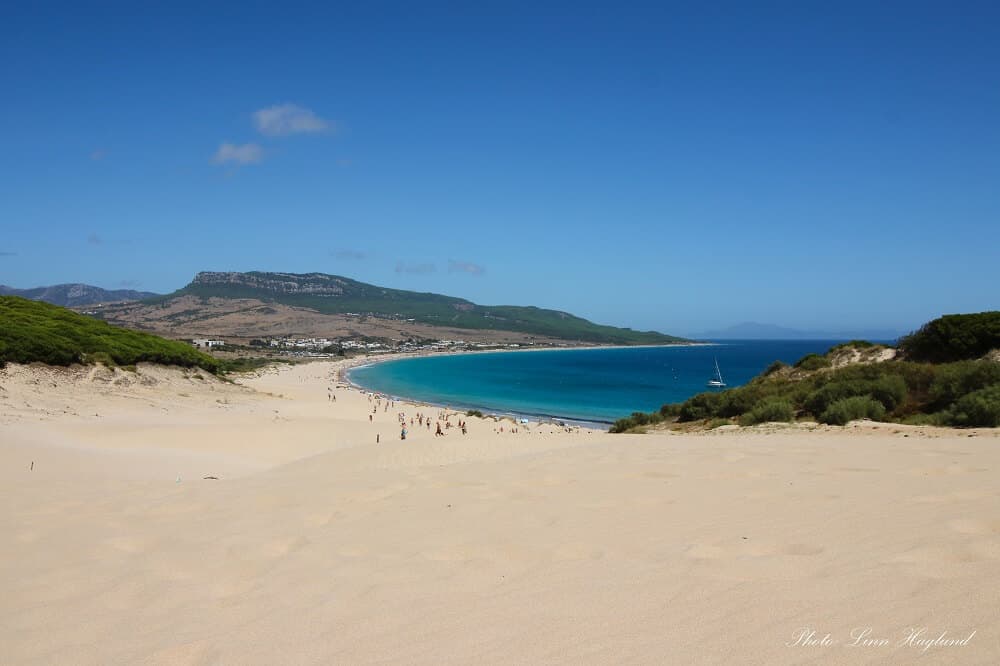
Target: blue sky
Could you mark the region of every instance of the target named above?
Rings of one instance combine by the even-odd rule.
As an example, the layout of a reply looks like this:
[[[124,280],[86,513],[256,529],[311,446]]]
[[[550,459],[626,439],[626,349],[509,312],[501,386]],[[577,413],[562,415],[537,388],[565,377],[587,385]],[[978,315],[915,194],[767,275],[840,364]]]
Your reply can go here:
[[[0,282],[20,288],[71,281],[165,292],[184,286],[198,270],[321,271],[392,287],[445,293],[487,304],[530,304],[567,310],[604,323],[686,334],[750,320],[801,328],[909,328],[942,313],[996,309],[1000,267],[1000,11],[995,3],[786,3],[718,4],[467,3],[190,4],[148,9],[139,4],[23,4],[6,8],[0,32]]]

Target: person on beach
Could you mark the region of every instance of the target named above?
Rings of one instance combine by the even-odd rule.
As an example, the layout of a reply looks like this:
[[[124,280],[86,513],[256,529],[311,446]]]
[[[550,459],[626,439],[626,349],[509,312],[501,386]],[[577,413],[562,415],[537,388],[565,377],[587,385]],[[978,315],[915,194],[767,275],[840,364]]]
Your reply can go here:
[[[405,427],[404,426],[401,430],[400,438],[401,440],[405,440],[406,439],[407,431]]]
[[[440,422],[438,422],[437,425],[435,436],[444,436],[444,434],[442,431]]]

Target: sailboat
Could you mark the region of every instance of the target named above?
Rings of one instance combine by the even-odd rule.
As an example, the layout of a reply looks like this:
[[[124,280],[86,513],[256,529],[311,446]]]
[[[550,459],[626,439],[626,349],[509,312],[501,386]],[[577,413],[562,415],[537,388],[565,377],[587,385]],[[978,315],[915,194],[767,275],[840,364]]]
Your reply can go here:
[[[719,367],[716,357],[715,362],[715,377],[711,379],[707,382],[707,387],[718,388],[723,388],[727,386],[723,379]]]

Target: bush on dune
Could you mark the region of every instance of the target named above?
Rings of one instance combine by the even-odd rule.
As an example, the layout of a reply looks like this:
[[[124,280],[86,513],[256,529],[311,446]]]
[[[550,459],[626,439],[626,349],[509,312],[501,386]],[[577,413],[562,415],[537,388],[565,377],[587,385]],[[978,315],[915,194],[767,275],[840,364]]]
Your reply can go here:
[[[844,425],[851,421],[865,418],[878,421],[882,420],[885,415],[885,408],[881,402],[870,397],[859,395],[838,400],[829,406],[819,417],[820,422],[833,425]]]
[[[1000,385],[995,385],[990,387],[978,390],[961,397],[948,412],[948,421],[953,425],[967,427],[1000,427]]]
[[[778,399],[770,399],[760,403],[742,417],[741,423],[751,425],[768,422],[789,422],[794,420],[795,416],[795,411],[791,403],[786,400]]]
[[[811,353],[798,360],[793,366],[797,369],[807,371],[813,371],[832,366],[829,359],[822,355]]]
[[[958,400],[963,396],[1000,383],[1000,364],[989,361],[962,361],[938,366],[929,387],[929,396],[933,407],[944,408]]]
[[[991,350],[1000,348],[1000,310],[971,314],[946,315],[927,323],[917,331],[899,340],[899,348],[910,360],[942,363],[979,358]]]
[[[102,362],[109,365],[133,365],[144,362],[191,367],[197,366],[214,373],[219,371],[219,362],[214,358],[198,351],[187,344],[132,330],[115,327],[103,322],[51,304],[2,295],[0,304],[0,362],[31,363],[35,362],[64,366],[79,363]]]

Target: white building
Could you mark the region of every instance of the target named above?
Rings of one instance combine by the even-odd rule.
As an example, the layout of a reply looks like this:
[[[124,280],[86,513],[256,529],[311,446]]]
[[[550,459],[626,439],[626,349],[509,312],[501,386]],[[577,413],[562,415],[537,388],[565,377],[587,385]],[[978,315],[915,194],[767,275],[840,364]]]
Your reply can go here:
[[[223,346],[226,342],[222,340],[200,339],[194,339],[192,342],[193,345],[198,348],[209,348]]]

